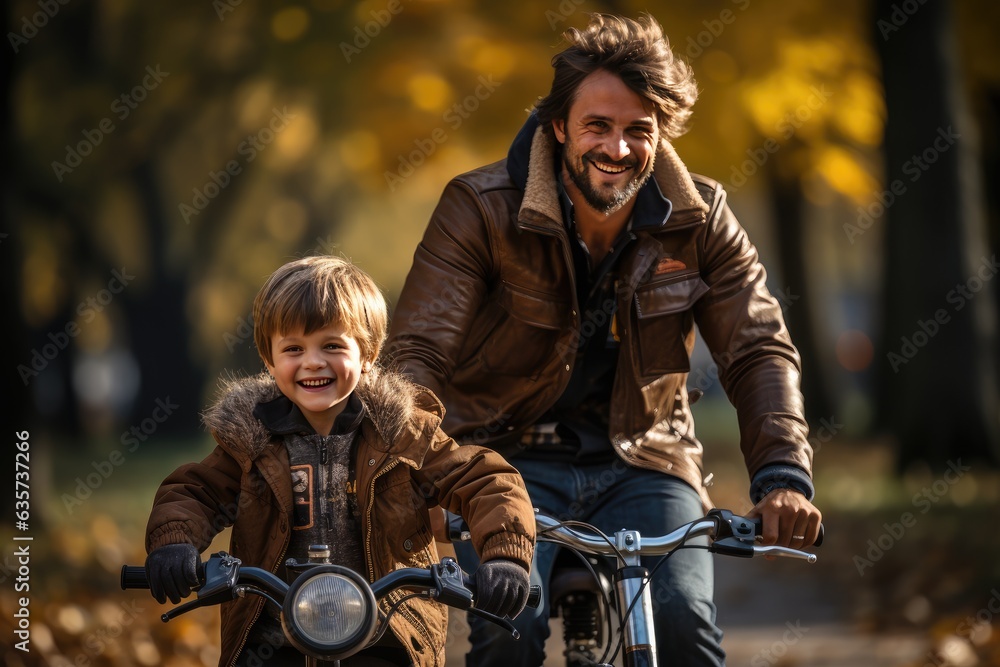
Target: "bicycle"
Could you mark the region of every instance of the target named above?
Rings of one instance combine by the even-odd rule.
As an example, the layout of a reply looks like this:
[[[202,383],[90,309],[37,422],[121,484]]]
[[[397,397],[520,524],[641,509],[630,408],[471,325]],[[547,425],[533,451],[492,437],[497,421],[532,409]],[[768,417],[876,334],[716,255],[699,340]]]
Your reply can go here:
[[[610,538],[592,525],[576,521],[562,521],[536,510],[537,540],[556,544],[576,554],[582,564],[574,568],[558,560],[549,582],[550,617],[562,617],[567,667],[609,667],[621,652],[624,667],[658,667],[657,648],[653,622],[652,599],[647,585],[653,572],[640,564],[640,556],[662,556],[666,559],[679,548],[705,548],[713,553],[747,558],[759,555],[792,557],[815,563],[816,554],[786,547],[760,545],[755,542],[761,531],[760,520],[738,516],[727,510],[713,509],[705,517],[688,523],[663,536],[643,537],[638,530],[621,529]],[[448,518],[451,539],[468,540],[469,536],[458,516]],[[686,540],[707,536],[711,543],[706,547],[685,547]],[[617,563],[609,577],[606,557],[613,557]],[[819,547],[825,531],[821,525],[819,538],[813,546]],[[603,645],[604,651],[599,660],[595,652]],[[617,643],[609,640],[615,632],[619,635]],[[612,616],[617,611],[617,627]]]
[[[517,631],[509,621],[475,608],[475,584],[462,571],[455,560],[447,557],[427,568],[405,568],[394,571],[370,584],[363,576],[348,568],[325,562],[330,550],[322,545],[310,547],[308,561],[287,560],[286,567],[297,576],[291,585],[265,569],[242,566],[241,561],[225,552],[214,553],[199,568],[200,585],[196,599],[179,605],[162,614],[161,621],[166,622],[194,609],[218,604],[251,594],[261,596],[279,609],[282,627],[288,640],[303,655],[305,667],[316,667],[321,662],[335,666],[377,641],[387,629],[389,619],[403,601],[413,596],[426,596],[448,606],[468,611],[500,625],[518,637]],[[124,565],[121,572],[121,589],[149,589],[145,567]],[[400,599],[384,614],[377,602],[400,588],[412,593]],[[540,600],[538,586],[532,586],[529,592],[528,604],[536,607]]]

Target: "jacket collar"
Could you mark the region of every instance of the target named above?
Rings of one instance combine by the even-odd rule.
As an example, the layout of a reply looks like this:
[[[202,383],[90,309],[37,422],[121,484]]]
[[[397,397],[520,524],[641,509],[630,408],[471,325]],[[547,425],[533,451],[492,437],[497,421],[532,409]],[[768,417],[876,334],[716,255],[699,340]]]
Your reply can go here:
[[[536,114],[532,113],[515,138],[508,152],[507,171],[512,180],[524,193],[518,219],[520,226],[539,227],[553,231],[563,226],[563,214],[557,177],[559,152],[554,138],[540,127]],[[700,195],[689,172],[669,142],[663,140],[658,147],[653,177],[639,193],[637,204],[638,217],[633,226],[635,230],[656,228],[669,229],[704,223],[709,208]]]
[[[362,424],[374,432],[369,440],[375,445],[400,457],[416,462],[421,461],[426,447],[439,427],[444,414],[444,407],[429,391],[414,384],[398,373],[376,367],[365,375],[353,394],[362,406]],[[270,444],[274,435],[267,425],[255,413],[258,404],[271,402],[282,396],[273,379],[264,372],[250,377],[229,377],[223,379],[217,401],[201,415],[204,424],[223,448],[240,461],[242,467],[248,470],[254,461]],[[274,416],[282,425],[291,426],[295,420],[288,413]],[[276,403],[274,410],[280,414],[281,407]]]
[[[284,435],[299,434],[312,435],[316,432],[297,405],[283,394],[275,398],[257,403],[252,414],[262,422],[272,435]],[[364,416],[363,406],[356,394],[352,393],[348,398],[343,410],[336,418],[330,435],[347,434],[357,429]]]

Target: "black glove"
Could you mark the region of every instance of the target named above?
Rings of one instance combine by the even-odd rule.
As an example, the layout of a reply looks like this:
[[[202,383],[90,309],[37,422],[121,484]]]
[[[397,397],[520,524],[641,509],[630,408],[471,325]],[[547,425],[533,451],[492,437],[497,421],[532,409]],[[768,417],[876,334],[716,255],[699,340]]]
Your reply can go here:
[[[502,617],[514,618],[524,609],[527,600],[529,589],[529,575],[523,566],[513,561],[502,559],[494,559],[481,564],[475,572],[476,598],[475,608]]]
[[[168,597],[174,605],[191,593],[192,588],[200,584],[197,573],[199,562],[199,552],[193,545],[185,543],[161,546],[148,555],[145,565],[146,573],[152,595],[161,605]]]

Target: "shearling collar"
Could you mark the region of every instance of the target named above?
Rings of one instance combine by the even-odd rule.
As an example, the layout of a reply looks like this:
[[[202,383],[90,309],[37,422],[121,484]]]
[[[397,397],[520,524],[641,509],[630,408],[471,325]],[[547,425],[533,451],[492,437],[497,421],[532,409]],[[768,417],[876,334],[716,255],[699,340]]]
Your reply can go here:
[[[400,374],[376,367],[366,374],[354,392],[362,404],[366,419],[374,428],[381,440],[396,449],[397,445],[404,449],[407,442],[430,434],[437,430],[444,413],[444,407],[428,391],[410,382]],[[271,431],[253,414],[257,405],[277,398],[280,393],[274,380],[265,372],[249,377],[232,376],[221,380],[218,400],[202,414],[203,423],[221,445],[234,456],[247,457],[243,464],[248,466],[272,441]]]
[[[507,164],[508,172],[515,184],[523,189],[524,195],[518,218],[521,224],[551,228],[562,226],[562,214],[557,192],[556,158],[558,151],[554,138],[543,130],[538,123],[536,114],[532,113],[516,137],[508,154]],[[672,211],[663,228],[701,223],[705,221],[709,208],[699,193],[690,174],[671,144],[665,140],[661,140],[657,153],[653,176],[663,195],[672,205]]]

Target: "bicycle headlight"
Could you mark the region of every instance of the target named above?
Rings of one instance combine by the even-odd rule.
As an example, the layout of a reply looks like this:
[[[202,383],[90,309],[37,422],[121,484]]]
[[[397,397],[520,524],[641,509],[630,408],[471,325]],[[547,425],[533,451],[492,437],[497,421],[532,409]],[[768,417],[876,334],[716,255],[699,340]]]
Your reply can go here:
[[[348,657],[366,646],[374,634],[377,621],[376,601],[368,582],[352,570],[336,565],[320,565],[309,569],[297,578],[290,587],[283,606],[281,621],[286,634],[295,648],[304,653],[322,660],[340,660]]]

